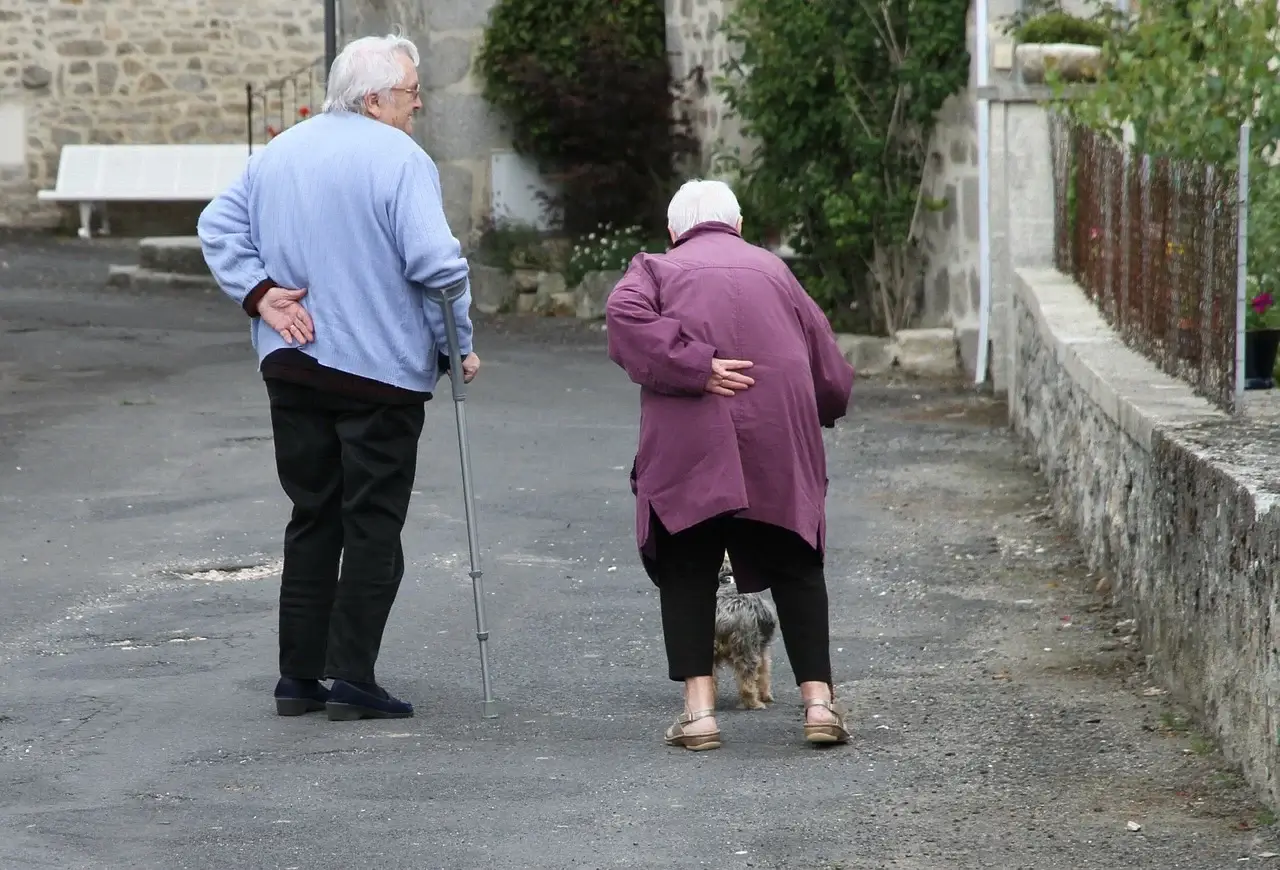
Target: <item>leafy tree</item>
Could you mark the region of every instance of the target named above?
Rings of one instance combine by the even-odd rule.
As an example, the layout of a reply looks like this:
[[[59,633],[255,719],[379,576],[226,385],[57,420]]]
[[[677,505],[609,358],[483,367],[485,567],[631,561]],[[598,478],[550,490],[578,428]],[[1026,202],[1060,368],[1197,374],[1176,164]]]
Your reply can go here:
[[[755,147],[751,158],[739,165],[741,194],[750,225],[760,238],[786,237],[815,272],[805,284],[839,328],[859,307],[875,310],[875,326],[891,334],[909,324],[914,315],[920,286],[922,220],[925,211],[941,206],[925,197],[923,185],[929,143],[942,103],[967,84],[969,65],[965,28],[968,0],[739,0],[724,30],[739,57],[725,70],[719,86]]]
[[[1276,38],[1280,15],[1274,0],[1178,0],[1172,3],[1141,4],[1140,11],[1128,15],[1105,9],[1097,16],[1113,34],[1103,46],[1101,75],[1097,84],[1083,89],[1052,80],[1060,110],[1074,120],[1121,141],[1126,125],[1131,125],[1136,152],[1208,164],[1232,172],[1238,167],[1239,129],[1247,120],[1251,125],[1249,240],[1249,277],[1251,296],[1264,292],[1280,300],[1280,175],[1273,169],[1280,132],[1280,51]]]

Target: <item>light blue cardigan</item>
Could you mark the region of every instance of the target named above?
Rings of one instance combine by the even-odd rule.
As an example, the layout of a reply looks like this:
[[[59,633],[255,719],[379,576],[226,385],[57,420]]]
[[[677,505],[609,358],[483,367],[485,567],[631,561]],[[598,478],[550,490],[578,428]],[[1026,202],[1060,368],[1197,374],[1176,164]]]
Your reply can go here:
[[[357,114],[336,111],[319,115],[291,127],[251,156],[245,174],[203,210],[197,227],[205,258],[221,289],[239,304],[265,278],[285,288],[306,288],[302,302],[314,322],[315,340],[301,349],[325,366],[413,391],[432,392],[440,376],[437,354],[449,354],[440,304],[426,298],[423,288],[444,289],[469,276],[468,264],[445,219],[437,167],[419,145],[401,130]],[[453,303],[463,357],[472,352],[471,296],[469,282],[465,293]],[[288,344],[273,330],[254,317],[250,333],[259,361]]]

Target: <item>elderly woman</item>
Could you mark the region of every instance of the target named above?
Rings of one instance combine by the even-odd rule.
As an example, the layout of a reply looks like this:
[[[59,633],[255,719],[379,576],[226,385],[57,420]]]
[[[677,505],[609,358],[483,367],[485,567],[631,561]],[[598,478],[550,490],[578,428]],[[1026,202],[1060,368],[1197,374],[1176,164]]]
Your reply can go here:
[[[608,300],[606,312],[609,355],[641,388],[640,444],[632,471],[637,540],[646,573],[658,588],[670,680],[684,683],[684,711],[664,734],[668,744],[696,750],[720,747],[720,731],[714,716],[713,644],[718,574],[725,552],[730,555],[740,592],[772,591],[785,647],[803,700],[805,738],[814,743],[845,743],[849,738],[841,709],[834,703],[829,644],[828,601],[824,575],[826,470],[821,427],[832,427],[847,411],[854,374],[838,347],[828,321],[779,257],[742,239],[739,202],[725,183],[691,180],[676,193],[668,209],[668,229],[673,245],[665,255],[638,254]]]

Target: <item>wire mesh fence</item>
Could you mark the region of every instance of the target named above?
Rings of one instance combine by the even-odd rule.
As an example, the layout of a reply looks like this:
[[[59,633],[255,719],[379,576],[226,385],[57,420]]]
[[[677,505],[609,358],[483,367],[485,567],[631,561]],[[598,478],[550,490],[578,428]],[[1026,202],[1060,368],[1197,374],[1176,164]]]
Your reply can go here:
[[[1055,264],[1059,270],[1072,276],[1128,345],[1217,405],[1232,410],[1236,394],[1238,175],[1235,169],[1137,154],[1111,138],[1055,114],[1051,119],[1055,197]]]

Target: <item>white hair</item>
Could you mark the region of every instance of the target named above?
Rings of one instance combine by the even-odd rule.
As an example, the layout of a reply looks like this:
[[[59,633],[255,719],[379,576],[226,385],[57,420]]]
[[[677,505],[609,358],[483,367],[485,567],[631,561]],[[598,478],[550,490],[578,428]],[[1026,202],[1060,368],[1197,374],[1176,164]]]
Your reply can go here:
[[[668,209],[668,227],[678,238],[699,224],[713,221],[720,222],[736,227],[741,217],[740,205],[731,188],[722,181],[696,179],[685,182],[671,199]]]
[[[330,69],[323,112],[344,111],[362,113],[364,97],[371,94],[385,95],[404,78],[404,72],[396,55],[404,55],[416,68],[420,62],[419,51],[413,42],[397,34],[391,34],[383,37],[375,36],[358,38],[347,44],[336,57]]]

